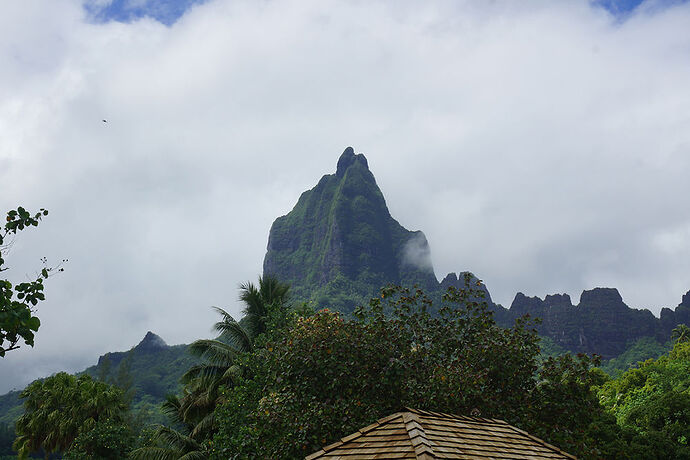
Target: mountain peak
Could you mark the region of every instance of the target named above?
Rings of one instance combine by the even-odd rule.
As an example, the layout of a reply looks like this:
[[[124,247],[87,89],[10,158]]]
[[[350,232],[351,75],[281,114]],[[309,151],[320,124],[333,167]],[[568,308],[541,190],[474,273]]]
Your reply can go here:
[[[160,337],[154,333],[149,330],[142,340],[135,348],[139,350],[155,350],[169,347],[168,346],[167,343]]]
[[[580,302],[580,306],[600,308],[604,306],[611,307],[627,308],[623,302],[622,297],[616,288],[606,288],[598,287],[591,290],[584,290],[581,295]]]
[[[352,147],[347,147],[338,159],[336,174],[325,174],[315,187],[303,193],[292,211],[274,221],[270,231],[264,265],[264,275],[272,275],[291,285],[291,291],[295,299],[315,302],[320,307],[332,307],[348,313],[358,304],[363,304],[383,286],[391,283],[435,289],[438,284],[433,271],[428,242],[422,232],[406,230],[391,216],[381,192],[364,156],[356,153]]]
[[[682,300],[680,305],[688,307],[690,307],[690,291],[687,292],[687,293],[682,296]]]
[[[336,177],[343,177],[347,169],[351,166],[355,164],[360,164],[364,166],[368,171],[368,162],[363,154],[355,154],[353,147],[347,147],[341,155],[337,164]]]

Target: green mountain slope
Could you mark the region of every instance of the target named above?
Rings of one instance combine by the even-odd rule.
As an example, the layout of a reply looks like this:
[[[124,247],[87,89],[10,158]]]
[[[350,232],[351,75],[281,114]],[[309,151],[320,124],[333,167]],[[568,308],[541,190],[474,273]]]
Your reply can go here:
[[[132,390],[132,408],[143,423],[167,423],[167,418],[160,412],[159,407],[167,394],[178,394],[181,388],[179,380],[183,373],[199,361],[187,352],[187,345],[168,346],[156,333],[148,332],[140,344],[125,352],[111,352],[100,357],[97,364],[86,369],[82,372],[121,386],[129,386]],[[6,423],[12,426],[18,417],[23,413],[22,401],[17,390],[0,396],[0,423]]]
[[[435,289],[438,285],[431,262],[428,243],[422,231],[413,232],[404,228],[390,215],[383,196],[368,166],[366,158],[349,147],[340,156],[335,174],[325,175],[314,188],[303,193],[292,211],[274,222],[270,232],[268,250],[264,262],[264,274],[272,274],[291,285],[291,291],[296,299],[313,302],[320,307],[329,307],[348,312],[357,304],[365,301],[387,283],[417,284],[427,289]]]

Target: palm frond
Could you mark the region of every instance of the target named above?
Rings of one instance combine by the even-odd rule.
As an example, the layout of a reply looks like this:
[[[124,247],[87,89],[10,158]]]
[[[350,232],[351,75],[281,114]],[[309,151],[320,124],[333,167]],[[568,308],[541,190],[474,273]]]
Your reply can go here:
[[[128,458],[132,460],[179,460],[181,453],[175,449],[160,447],[141,447],[130,452]]]
[[[189,436],[183,434],[178,431],[166,426],[160,426],[154,436],[155,439],[163,443],[164,445],[168,445],[176,448],[183,452],[187,452],[200,449],[200,444]]]
[[[159,426],[151,439],[151,445],[136,449],[130,453],[129,458],[135,460],[176,460],[189,453],[202,451],[199,443],[190,437],[166,426]]]
[[[190,353],[207,361],[213,364],[222,365],[231,365],[237,355],[238,351],[233,345],[216,340],[210,339],[201,339],[195,341],[189,345],[188,350]]]
[[[281,305],[287,302],[289,294],[289,285],[279,282],[277,278],[267,275],[259,278],[259,291],[263,302],[267,305]]]
[[[222,322],[227,322],[225,321],[231,322],[235,322],[235,319],[226,311],[222,308],[215,306],[213,307],[212,307],[216,312],[220,314],[222,318]]]
[[[208,457],[208,452],[198,451],[195,451],[187,453],[179,458],[179,460],[206,460]]]
[[[216,324],[216,330],[220,332],[219,339],[226,342],[239,352],[251,352],[253,349],[253,339],[255,336],[250,329],[251,323],[246,327],[237,322],[220,322]]]
[[[179,423],[184,424],[184,420],[181,416],[181,410],[180,412],[181,404],[180,399],[175,395],[170,394],[166,395],[166,399],[161,405],[161,411],[174,423]]]
[[[206,386],[213,380],[223,379],[228,366],[217,366],[206,364],[195,365],[182,375],[180,382],[187,385],[198,386]]]
[[[191,433],[191,437],[201,439],[205,438],[204,434],[210,433],[213,428],[215,423],[215,419],[214,412],[211,412],[208,414],[196,424]]]
[[[235,384],[238,378],[241,374],[241,370],[240,366],[236,365],[232,365],[225,370],[221,379],[225,383],[231,383]]]

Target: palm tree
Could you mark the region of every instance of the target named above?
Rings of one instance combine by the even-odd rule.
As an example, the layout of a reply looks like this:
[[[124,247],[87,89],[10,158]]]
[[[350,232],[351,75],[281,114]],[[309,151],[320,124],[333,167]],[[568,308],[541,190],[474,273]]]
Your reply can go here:
[[[258,289],[251,281],[240,285],[240,299],[245,305],[241,322],[237,322],[227,311],[218,307],[213,307],[222,317],[221,321],[214,324],[213,329],[220,335],[215,339],[203,339],[193,342],[188,349],[191,353],[206,361],[193,367],[182,377],[182,382],[186,384],[201,379],[205,386],[227,384],[231,382],[232,376],[238,371],[233,365],[238,353],[249,352],[253,351],[255,338],[269,330],[279,313],[283,313],[287,307],[289,285],[281,283],[275,278],[271,276],[259,277]]]
[[[129,455],[129,459],[138,460],[200,460],[208,457],[208,453],[204,451],[202,445],[191,433],[193,426],[185,422],[181,402],[177,396],[169,395],[161,406],[162,412],[166,414],[173,423],[184,426],[182,432],[166,426],[158,426],[150,441],[150,445],[133,450]]]
[[[191,425],[190,433],[192,437],[202,439],[211,432],[214,422],[214,409],[220,401],[221,394],[220,387],[232,385],[234,377],[240,369],[235,364],[235,359],[239,353],[253,351],[253,341],[248,332],[223,309],[215,307],[216,311],[221,314],[222,320],[214,324],[214,330],[220,333],[217,339],[204,339],[193,342],[189,347],[190,353],[201,358],[202,362],[193,366],[182,376],[181,381],[185,386],[180,403],[179,410],[181,419]]]
[[[240,300],[245,303],[243,323],[246,323],[246,328],[252,338],[256,338],[257,336],[266,332],[270,325],[272,314],[277,313],[285,307],[287,303],[289,292],[289,285],[281,283],[274,277],[269,275],[259,278],[258,288],[251,282],[243,283],[240,287]]]
[[[159,426],[152,438],[152,446],[143,447],[134,450],[129,454],[129,458],[135,460],[203,460],[208,458],[208,453],[204,451],[200,443],[191,437],[171,428],[164,426]]]
[[[189,347],[189,352],[201,358],[202,362],[192,367],[182,376],[181,381],[185,385],[181,399],[166,401],[166,409],[169,414],[176,413],[175,417],[189,427],[188,434],[179,434],[195,441],[202,440],[211,435],[215,423],[214,411],[222,396],[220,388],[224,386],[231,386],[240,369],[235,363],[238,354],[253,351],[255,338],[277,325],[287,309],[289,286],[270,276],[259,277],[258,287],[250,282],[240,284],[240,299],[245,305],[241,322],[236,321],[227,311],[218,307],[213,307],[221,316],[221,320],[214,324],[213,329],[219,335],[214,339],[204,339],[193,342]],[[160,431],[160,442],[173,438],[169,431]],[[182,437],[176,437],[176,442],[181,442]]]
[[[684,324],[680,324],[672,330],[671,338],[672,342],[679,343],[690,341],[690,327]]]

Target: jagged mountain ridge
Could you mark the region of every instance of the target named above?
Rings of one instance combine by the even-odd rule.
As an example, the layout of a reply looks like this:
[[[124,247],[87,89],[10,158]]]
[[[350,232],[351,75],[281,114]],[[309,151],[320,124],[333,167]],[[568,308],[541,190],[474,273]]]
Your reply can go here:
[[[650,311],[631,308],[626,305],[617,289],[611,288],[596,288],[582,292],[578,306],[573,304],[569,295],[565,294],[547,295],[543,300],[538,297],[528,297],[521,293],[516,295],[507,313],[507,318],[512,319],[528,314],[533,317],[541,318],[542,323],[536,327],[540,334],[551,338],[559,345],[573,352],[596,353],[606,358],[613,358],[624,352],[631,342],[643,337],[652,337],[660,343],[668,342],[672,329],[679,324],[690,324],[690,292],[684,295],[682,300],[675,310],[668,308],[662,309],[661,318],[656,318]]]
[[[384,285],[392,283],[410,286],[417,284],[436,298],[450,286],[463,287],[463,277],[451,273],[438,282],[433,270],[428,242],[422,231],[412,232],[401,226],[391,215],[364,155],[355,153],[349,146],[338,159],[336,173],[323,176],[314,188],[303,193],[291,212],[275,220],[271,228],[264,264],[264,275],[271,274],[291,285],[295,301],[311,301],[318,308],[329,307],[348,313],[357,305],[364,303]],[[598,288],[583,292],[579,304],[575,306],[568,295],[549,295],[544,300],[518,293],[509,310],[493,303],[488,292],[484,286],[486,297],[499,324],[508,325],[525,313],[544,320],[538,327],[540,334],[550,337],[559,345],[573,352],[599,353],[605,358],[612,358],[623,352],[631,342],[642,337],[652,337],[661,342],[667,341],[671,331],[678,323],[690,324],[690,292],[683,297],[683,302],[674,310],[663,308],[660,320],[647,310],[637,310],[626,306],[617,290],[609,288]]]

